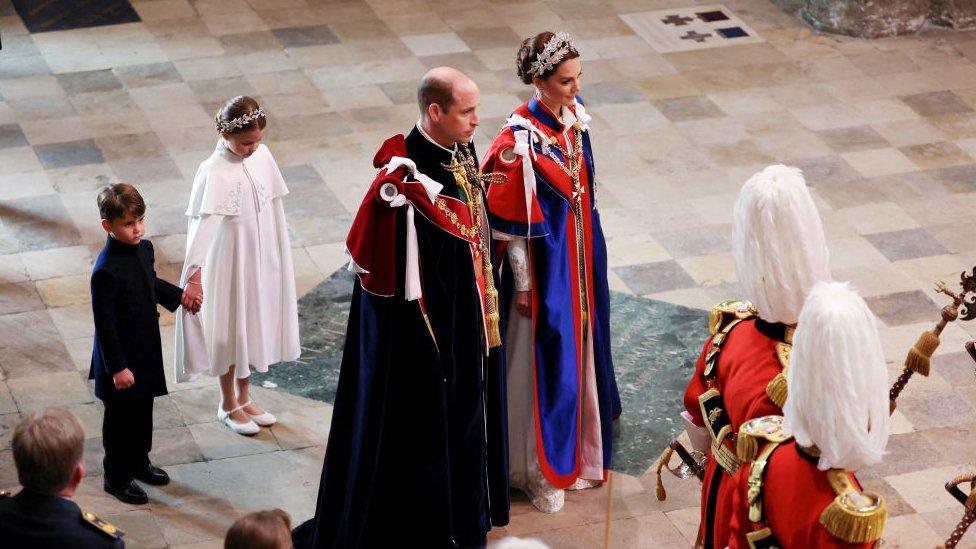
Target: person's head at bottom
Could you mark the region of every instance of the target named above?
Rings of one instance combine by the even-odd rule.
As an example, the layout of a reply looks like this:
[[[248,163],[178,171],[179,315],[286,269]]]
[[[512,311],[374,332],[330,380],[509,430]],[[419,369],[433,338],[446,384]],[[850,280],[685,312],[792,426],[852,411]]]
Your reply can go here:
[[[69,497],[73,495],[85,473],[83,456],[85,433],[80,421],[71,413],[59,408],[47,408],[27,415],[14,429],[11,446],[19,481],[25,490],[44,495]]]
[[[249,513],[236,521],[227,532],[224,545],[224,549],[289,549],[293,547],[291,535],[291,525],[289,515],[281,509],[274,509]]]

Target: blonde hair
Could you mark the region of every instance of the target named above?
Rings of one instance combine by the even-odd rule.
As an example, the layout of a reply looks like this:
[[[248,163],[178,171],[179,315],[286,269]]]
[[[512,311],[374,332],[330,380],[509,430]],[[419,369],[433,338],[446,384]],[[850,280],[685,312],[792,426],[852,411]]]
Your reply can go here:
[[[48,408],[28,415],[14,429],[11,446],[20,484],[25,488],[42,494],[55,495],[67,487],[76,468],[83,459],[85,432],[79,420],[68,411],[58,408]]]
[[[822,223],[800,169],[780,165],[772,165],[754,175],[743,185],[735,205],[732,239],[732,249],[736,274],[749,300],[755,305],[761,317],[768,322],[796,323],[806,295],[814,283],[831,280],[828,252]]]
[[[227,532],[224,545],[224,549],[292,549],[291,527],[289,515],[285,511],[277,509],[267,510],[249,513],[236,521]]]
[[[785,424],[791,429],[798,444],[805,446],[817,445],[821,453],[818,467],[822,470],[833,468],[857,470],[880,462],[884,454],[889,432],[889,407],[886,365],[875,316],[861,297],[846,283],[819,283],[811,290],[801,313],[794,337],[787,376],[788,396],[784,408]]]

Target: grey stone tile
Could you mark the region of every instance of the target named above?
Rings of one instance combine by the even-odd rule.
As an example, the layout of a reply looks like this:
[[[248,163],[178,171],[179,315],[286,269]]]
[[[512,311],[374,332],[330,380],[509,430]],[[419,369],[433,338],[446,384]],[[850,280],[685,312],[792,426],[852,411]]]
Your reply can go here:
[[[0,486],[9,487],[13,487],[19,484],[17,476],[15,463],[13,458],[12,451],[8,449],[0,450]]]
[[[725,113],[713,102],[705,96],[692,96],[688,97],[682,97],[663,99],[652,101],[653,106],[657,108],[666,117],[672,122],[725,116]]]
[[[930,172],[907,172],[903,173],[875,177],[865,180],[873,186],[882,198],[875,201],[881,201],[885,199],[898,203],[910,202],[923,197],[930,197],[946,192],[940,190],[938,184]]]
[[[153,433],[153,447],[150,457],[152,463],[160,467],[203,461],[204,456],[188,428],[184,426],[164,429],[157,428]]]
[[[94,141],[102,152],[105,159],[110,162],[114,160],[127,159],[141,159],[147,157],[155,157],[165,153],[166,148],[154,132],[123,135],[98,138]]]
[[[221,78],[191,81],[187,83],[199,101],[213,104],[216,103],[222,105],[230,99],[239,95],[247,95],[252,96],[256,95],[250,83],[243,77],[234,77],[232,78]],[[206,109],[208,113],[217,109]]]
[[[973,384],[976,379],[973,360],[966,351],[958,351],[960,352],[946,353],[936,355],[932,358],[931,367],[934,372],[954,386],[961,386]]]
[[[934,467],[943,466],[948,464],[928,437],[919,432],[889,435],[886,455],[884,461],[857,473],[860,480],[868,480],[911,472],[918,469],[918,456],[923,455],[931,459],[930,466]]]
[[[67,350],[55,331],[45,331],[46,338],[29,344],[5,344],[0,352],[0,367],[7,378],[29,377],[54,372],[68,372],[75,371],[74,364]],[[43,304],[37,305],[34,301],[37,297],[33,289],[21,288],[15,292],[3,287],[3,295],[0,300],[6,313],[43,310]],[[25,326],[22,330],[32,329]]]
[[[0,414],[0,450],[6,450],[10,448],[10,444],[14,428],[21,420],[21,414],[18,413]]]
[[[941,456],[944,465],[957,463],[961,456],[966,456],[971,452],[970,448],[971,442],[976,434],[976,425],[961,423],[955,425],[922,430],[921,432],[934,448],[936,452],[923,454],[916,452],[913,456],[923,455],[935,457]],[[939,466],[927,460],[927,467]],[[893,450],[888,450],[888,455],[894,455]],[[967,383],[972,384],[971,378]]]
[[[169,156],[153,156],[140,158],[126,158],[109,161],[109,165],[121,181],[130,181],[138,183],[151,183],[170,180],[181,179],[182,175],[177,166]],[[186,220],[181,220],[184,224]]]
[[[0,74],[5,78],[13,78],[51,74],[51,70],[44,59],[42,55],[10,56],[0,56]]]
[[[393,103],[397,105],[402,105],[415,104],[417,101],[417,82],[411,81],[402,81],[380,84],[379,86],[382,90]]]
[[[976,424],[976,410],[953,390],[929,392],[921,394],[907,395],[898,399],[898,409],[911,418],[915,428],[922,431],[934,428]],[[937,439],[945,438],[936,435]]]
[[[335,44],[340,42],[338,36],[327,26],[321,25],[319,26],[283,28],[273,30],[274,35],[283,48],[293,48],[309,46]]]
[[[101,518],[117,526],[125,532],[125,543],[126,547],[155,548],[166,548],[168,545],[163,535],[162,530],[156,522],[150,509],[146,508],[119,513],[104,514]]]
[[[831,156],[793,160],[786,163],[802,170],[807,184],[813,186],[819,182],[838,183],[852,181],[862,178],[860,174],[852,166],[839,156]]]
[[[884,499],[887,510],[887,514],[889,518],[912,514],[916,513],[916,510],[902,497],[900,493],[883,478],[867,479],[862,479],[860,473],[857,478],[861,482],[863,490],[882,495]],[[917,458],[919,454],[913,454],[917,468]],[[891,454],[889,449],[886,457]]]
[[[943,168],[930,172],[935,180],[948,192],[956,193],[976,191],[976,166],[970,164],[966,165],[954,166]]]
[[[73,95],[81,93],[109,91],[122,88],[122,84],[110,69],[101,70],[65,73],[56,75],[57,80],[66,93]]]
[[[135,88],[183,82],[182,77],[171,61],[170,62],[156,63],[118,67],[112,69],[118,79],[123,83],[126,88]]]
[[[77,245],[81,243],[81,238],[59,196],[55,195],[43,195],[43,196],[23,198],[0,202],[0,216],[6,229],[11,232],[23,250],[39,250]]]
[[[658,242],[676,259],[695,256],[715,254],[729,251],[731,247],[731,224],[702,226],[680,231],[672,231],[653,234],[654,239]]]
[[[869,297],[864,299],[876,316],[888,326],[895,326],[926,321],[937,318],[940,306],[936,304],[923,292],[919,290],[914,290]]]
[[[29,143],[20,126],[16,124],[5,124],[0,126],[0,148],[21,147],[29,146]]]
[[[8,103],[16,118],[21,121],[32,121],[40,119],[61,118],[67,118],[75,115],[75,109],[66,97],[52,96],[43,96],[41,97],[27,97],[10,101]]]
[[[99,164],[105,162],[101,151],[92,139],[34,146],[34,149],[42,165],[47,169],[60,168],[91,164]]]
[[[585,92],[585,99],[589,105],[596,106],[606,104],[636,103],[646,101],[647,97],[637,88],[623,83],[613,82],[598,82],[587,85]]]
[[[685,288],[696,287],[698,283],[675,261],[669,261],[655,262],[635,265],[616,267],[613,270],[627,285],[635,294],[643,295]]]
[[[263,51],[274,50],[280,50],[280,46],[276,39],[275,35],[268,31],[257,31],[255,32],[237,33],[220,36],[218,39],[226,55],[244,55]]]
[[[501,47],[512,47],[513,44],[518,44],[523,39],[511,27],[505,26],[492,26],[494,27],[475,28],[464,30],[457,33],[462,40],[473,50]]]
[[[848,207],[872,203],[884,200],[883,196],[871,182],[865,179],[838,183],[821,182],[814,185],[819,196],[832,206],[836,208]]]
[[[892,146],[888,141],[869,126],[856,126],[850,127],[824,130],[815,133],[837,152],[850,152],[862,150],[886,148]]]
[[[870,242],[890,261],[897,261],[939,255],[947,253],[945,247],[924,229],[917,228],[865,235],[863,236]]]
[[[310,165],[306,164],[291,166],[285,166],[280,168],[283,177],[288,187],[290,192],[294,193],[298,192],[327,190],[321,177],[317,171]],[[335,199],[330,190],[328,192],[331,199]],[[291,200],[289,198],[286,203]]]
[[[921,116],[929,117],[950,114],[956,114],[972,112],[973,110],[965,101],[953,92],[946,90],[903,96],[900,99],[904,102]]]
[[[474,52],[459,52],[455,53],[423,56],[419,60],[428,68],[432,68],[440,66],[450,66],[469,74],[487,71],[488,67],[484,63]]]

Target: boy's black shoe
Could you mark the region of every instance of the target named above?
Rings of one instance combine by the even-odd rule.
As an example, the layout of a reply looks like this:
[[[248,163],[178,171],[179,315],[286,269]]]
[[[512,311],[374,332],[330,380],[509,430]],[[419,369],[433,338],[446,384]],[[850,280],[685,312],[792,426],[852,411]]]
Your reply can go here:
[[[168,474],[163,470],[149,463],[145,469],[139,472],[134,475],[135,479],[150,485],[160,486],[168,484],[170,481]]]
[[[149,500],[148,496],[144,490],[131,480],[117,487],[112,485],[106,480],[104,486],[105,491],[112,495],[121,501],[125,503],[136,505],[146,504]]]

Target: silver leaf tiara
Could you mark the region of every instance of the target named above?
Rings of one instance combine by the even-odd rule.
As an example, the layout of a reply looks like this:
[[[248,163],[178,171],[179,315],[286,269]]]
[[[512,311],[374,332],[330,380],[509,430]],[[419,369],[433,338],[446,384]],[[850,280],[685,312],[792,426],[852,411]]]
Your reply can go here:
[[[265,111],[260,107],[255,110],[226,122],[219,120],[217,122],[217,128],[220,133],[230,133],[236,129],[241,128],[260,118],[264,118],[266,115]]]
[[[570,51],[576,51],[569,34],[564,32],[556,33],[547,41],[543,51],[538,54],[536,60],[531,63],[528,71],[532,76],[540,77],[554,67],[557,66]]]

